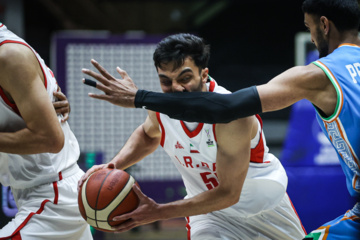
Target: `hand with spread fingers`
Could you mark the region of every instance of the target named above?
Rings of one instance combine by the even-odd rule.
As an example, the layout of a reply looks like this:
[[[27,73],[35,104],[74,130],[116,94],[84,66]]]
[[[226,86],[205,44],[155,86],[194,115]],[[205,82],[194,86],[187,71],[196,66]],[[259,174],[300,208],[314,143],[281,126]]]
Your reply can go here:
[[[98,73],[88,69],[82,69],[82,72],[98,80],[98,82],[88,79],[83,79],[83,83],[87,85],[92,86],[104,92],[104,94],[98,94],[90,93],[88,94],[90,97],[107,101],[115,105],[128,108],[135,108],[135,96],[138,89],[126,72],[119,67],[115,68],[122,78],[123,79],[117,79],[107,72],[107,70],[101,66],[98,62],[93,59],[92,58],[91,62],[95,68],[100,72]]]

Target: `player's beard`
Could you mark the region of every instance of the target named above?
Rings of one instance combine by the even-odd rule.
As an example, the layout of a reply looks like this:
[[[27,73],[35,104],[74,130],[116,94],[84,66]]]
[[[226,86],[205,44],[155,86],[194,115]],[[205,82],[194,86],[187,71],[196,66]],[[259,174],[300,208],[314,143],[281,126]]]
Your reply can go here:
[[[200,77],[200,81],[198,86],[193,88],[192,90],[191,88],[191,92],[201,92],[203,88],[203,83],[201,79],[201,75]],[[186,90],[186,89],[182,92],[188,92],[190,92]]]
[[[323,36],[322,33],[318,27],[317,30],[317,37],[318,35],[317,42],[317,48],[319,52],[319,58],[321,58],[327,56],[329,53],[329,47],[328,43]]]

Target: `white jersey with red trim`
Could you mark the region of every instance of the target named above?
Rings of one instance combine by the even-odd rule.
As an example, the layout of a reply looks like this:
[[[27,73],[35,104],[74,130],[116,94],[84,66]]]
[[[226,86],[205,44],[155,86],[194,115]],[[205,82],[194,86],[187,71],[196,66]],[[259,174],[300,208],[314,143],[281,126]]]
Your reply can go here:
[[[23,189],[49,182],[58,181],[58,172],[62,171],[65,175],[66,170],[77,162],[80,152],[78,143],[67,122],[61,124],[65,137],[65,141],[63,149],[57,154],[46,153],[26,155],[10,154],[0,152],[0,181],[2,185],[9,186],[18,189]],[[24,45],[30,48],[34,53],[40,64],[45,80],[44,84],[50,99],[55,102],[53,92],[57,90],[57,82],[51,70],[46,65],[39,55],[22,39],[17,36],[0,23],[0,46],[7,43],[15,43]],[[11,103],[0,87],[0,132],[14,132],[22,129],[26,126],[15,104]],[[60,122],[61,115],[58,116]],[[70,175],[74,173],[66,173]]]
[[[211,189],[218,185],[218,181],[216,173],[216,163],[217,149],[215,128],[215,124],[209,124],[199,123],[194,131],[190,131],[184,122],[170,118],[166,115],[156,112],[162,134],[161,141],[161,145],[173,161],[182,176],[186,188],[187,194],[186,198],[189,198]],[[250,164],[239,202],[231,207],[216,212],[227,215],[247,217],[272,208],[278,204],[283,198],[286,192],[287,184],[287,176],[279,160],[273,155],[268,152],[262,128],[261,118],[257,115],[258,125],[258,132],[255,137],[251,141],[251,155]],[[219,85],[212,79],[207,85],[207,90],[225,94],[231,93]]]

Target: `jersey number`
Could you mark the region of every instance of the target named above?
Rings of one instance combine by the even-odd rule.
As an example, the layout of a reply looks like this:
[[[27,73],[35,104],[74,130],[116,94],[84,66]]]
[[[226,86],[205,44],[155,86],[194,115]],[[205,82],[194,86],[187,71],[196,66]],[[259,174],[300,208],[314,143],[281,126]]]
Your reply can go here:
[[[215,178],[216,174],[216,172],[214,177],[211,172],[202,172],[204,173],[200,173],[200,175],[202,178],[207,188],[210,190],[218,186],[218,181],[216,177]]]

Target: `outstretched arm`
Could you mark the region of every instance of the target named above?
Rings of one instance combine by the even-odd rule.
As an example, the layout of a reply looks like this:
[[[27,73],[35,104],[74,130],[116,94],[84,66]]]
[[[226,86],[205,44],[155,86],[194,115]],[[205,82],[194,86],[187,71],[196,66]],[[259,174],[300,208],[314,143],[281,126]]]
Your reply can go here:
[[[245,88],[237,91],[231,94],[223,94],[208,92],[170,93],[165,94],[140,90],[136,92],[134,103],[137,108],[144,108],[159,112],[166,114],[172,118],[189,121],[211,123],[226,123],[241,118],[264,112],[269,112],[283,109],[290,106],[301,99],[307,99],[317,106],[326,114],[331,115],[336,103],[336,95],[330,82],[319,68],[312,64],[305,66],[294,67],[280,74],[267,83],[262,85]]]
[[[96,62],[92,61],[93,65],[98,69],[101,74],[96,73],[90,70],[84,70],[83,72],[97,79],[100,83],[88,79],[84,79],[84,83],[95,87],[103,91],[106,94],[89,94],[90,97],[108,101],[116,105],[124,107],[130,107],[143,108],[163,113],[173,118],[188,121],[210,123],[226,123],[241,118],[264,112],[275,111],[285,108],[304,98],[309,100],[323,110],[324,112],[331,112],[331,108],[327,111],[328,101],[324,102],[324,99],[329,98],[327,89],[330,82],[319,68],[312,64],[306,66],[294,67],[277,76],[267,83],[259,86],[254,86],[239,90],[231,94],[222,94],[207,92],[160,93],[143,90],[138,90],[131,79],[124,70],[118,68],[117,70],[123,79],[117,79],[112,76]]]
[[[143,108],[164,113],[173,118],[183,120],[195,122],[216,123],[226,123],[242,117],[250,116],[261,112],[261,103],[255,86],[240,90],[232,94],[226,94],[226,97],[222,94],[204,92],[180,93],[167,93],[167,94],[152,92],[144,90],[138,90],[132,80],[125,71],[119,68],[116,69],[123,79],[117,79],[110,74],[95,60],[90,61],[99,72],[97,73],[88,69],[83,69],[83,73],[95,78],[98,82],[88,79],[83,79],[83,82],[104,92],[104,94],[97,94],[89,93],[90,97],[107,101],[115,105],[132,108]]]
[[[143,90],[138,90],[135,97],[135,106],[138,108],[144,108],[163,113],[173,118],[193,122],[216,123],[227,123],[236,119],[249,116],[260,113],[262,112],[260,98],[257,90],[255,86],[239,90],[231,94],[221,94],[209,92],[197,92],[169,93],[165,94]]]

